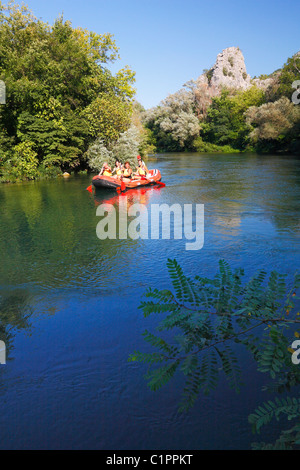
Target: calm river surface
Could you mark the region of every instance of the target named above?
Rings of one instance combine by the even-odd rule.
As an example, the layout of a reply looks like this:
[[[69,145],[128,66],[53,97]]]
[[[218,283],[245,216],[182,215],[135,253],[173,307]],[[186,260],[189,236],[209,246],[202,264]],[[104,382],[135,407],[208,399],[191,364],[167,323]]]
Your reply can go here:
[[[153,331],[158,320],[155,316],[145,319],[138,307],[147,287],[170,288],[166,264],[168,258],[176,258],[188,275],[203,274],[211,277],[217,272],[219,259],[225,259],[233,267],[244,267],[247,278],[261,268],[278,271],[292,277],[299,264],[299,239],[300,161],[295,157],[244,155],[227,155],[167,154],[149,160],[149,168],[159,168],[167,187],[135,193],[129,200],[149,204],[156,203],[205,204],[205,243],[201,251],[185,251],[185,240],[99,240],[96,235],[96,226],[100,219],[96,215],[97,204],[111,198],[116,205],[119,199],[114,193],[98,192],[96,198],[85,191],[92,178],[86,176],[40,182],[0,186],[0,245],[1,253],[0,276],[0,340],[5,340],[7,347],[7,366],[0,366],[0,449],[103,449],[107,450],[174,449],[248,449],[252,441],[273,439],[277,434],[276,423],[260,436],[252,436],[247,418],[259,403],[268,397],[260,389],[268,378],[258,373],[246,355],[242,359],[245,386],[238,396],[221,380],[219,388],[208,397],[200,397],[195,406],[189,413],[181,414],[176,410],[181,394],[181,376],[155,394],[149,390],[143,376],[147,369],[141,364],[128,363],[128,356],[135,350],[145,350],[146,345],[141,335],[146,328]]]

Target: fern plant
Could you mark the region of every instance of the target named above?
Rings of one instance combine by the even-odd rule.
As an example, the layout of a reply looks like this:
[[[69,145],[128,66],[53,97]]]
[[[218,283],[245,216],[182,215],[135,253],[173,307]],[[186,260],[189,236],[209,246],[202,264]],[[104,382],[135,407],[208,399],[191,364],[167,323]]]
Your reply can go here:
[[[242,372],[238,358],[238,348],[245,347],[257,363],[259,371],[269,374],[273,383],[265,389],[280,392],[286,392],[300,384],[300,367],[292,363],[290,345],[293,340],[293,335],[299,336],[295,329],[300,322],[299,313],[296,312],[295,303],[299,298],[296,293],[300,285],[300,277],[296,274],[292,285],[288,288],[285,277],[274,272],[269,275],[262,269],[251,280],[245,281],[243,268],[232,271],[227,261],[219,261],[219,270],[213,279],[197,276],[193,279],[187,277],[176,260],[168,260],[167,265],[172,284],[172,290],[148,289],[140,306],[145,317],[155,313],[162,318],[154,332],[145,331],[144,340],[151,345],[151,352],[134,352],[128,360],[142,362],[148,365],[146,377],[149,386],[154,392],[169,382],[177,372],[184,376],[182,399],[178,408],[182,411],[187,410],[194,405],[201,392],[207,394],[217,387],[222,372],[230,387],[239,393],[242,383]],[[285,415],[290,419],[300,419],[300,401],[295,398],[287,398],[282,401],[266,402],[253,413],[249,418],[253,431],[257,432],[274,417]],[[289,433],[282,434],[276,446],[299,445],[299,429],[297,424]]]

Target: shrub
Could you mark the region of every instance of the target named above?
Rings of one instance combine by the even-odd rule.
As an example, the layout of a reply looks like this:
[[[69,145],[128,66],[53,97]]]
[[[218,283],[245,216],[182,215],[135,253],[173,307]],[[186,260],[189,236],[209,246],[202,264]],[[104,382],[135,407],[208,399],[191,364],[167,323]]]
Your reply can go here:
[[[206,72],[206,76],[208,80],[208,82],[210,85],[213,74],[213,69],[211,69]]]
[[[102,139],[98,138],[89,148],[85,155],[89,166],[93,170],[100,171],[102,167],[104,162],[106,162],[110,165],[114,164],[112,152],[107,149]]]
[[[136,126],[131,126],[127,131],[121,134],[119,140],[108,148],[102,139],[97,139],[90,147],[86,153],[86,156],[89,167],[94,170],[99,171],[102,167],[104,162],[106,162],[112,167],[114,167],[116,158],[123,162],[128,161],[133,168],[136,163],[136,158],[139,153],[139,149],[142,139],[140,132]]]
[[[123,162],[128,161],[132,166],[136,163],[135,161],[136,157],[139,153],[139,148],[141,141],[141,137],[139,131],[136,126],[131,126],[127,131],[121,134],[119,139],[115,145],[113,145],[112,150],[116,158]]]
[[[226,145],[222,146],[203,141],[202,137],[200,136],[196,138],[193,144],[195,151],[199,153],[239,153],[239,150],[233,148],[229,145]]]
[[[21,179],[26,178],[30,180],[35,178],[38,174],[37,170],[39,162],[37,158],[37,153],[33,149],[33,143],[29,141],[25,141],[20,143],[14,147],[14,155],[12,160],[12,164],[15,168],[15,173],[16,177]]]

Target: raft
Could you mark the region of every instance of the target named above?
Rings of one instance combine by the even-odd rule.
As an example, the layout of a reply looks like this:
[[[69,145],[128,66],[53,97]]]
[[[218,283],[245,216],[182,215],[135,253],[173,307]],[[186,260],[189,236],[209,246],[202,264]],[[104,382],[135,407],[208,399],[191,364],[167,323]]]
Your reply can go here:
[[[161,174],[159,170],[155,169],[154,170],[150,170],[146,177],[144,177],[141,179],[134,179],[134,177],[129,181],[124,180],[122,181],[116,178],[107,176],[95,176],[92,181],[95,188],[108,189],[113,189],[117,190],[119,187],[123,192],[123,190],[130,189],[147,186],[155,184],[159,184],[161,180]]]

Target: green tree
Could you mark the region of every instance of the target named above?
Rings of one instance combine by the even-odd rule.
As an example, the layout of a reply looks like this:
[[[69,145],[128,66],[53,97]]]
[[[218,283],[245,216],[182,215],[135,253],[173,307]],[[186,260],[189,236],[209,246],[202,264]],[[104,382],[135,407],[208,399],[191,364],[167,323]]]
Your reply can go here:
[[[267,92],[268,101],[276,101],[283,97],[285,97],[291,100],[292,95],[295,90],[292,86],[293,82],[300,79],[300,54],[299,52],[293,56],[294,57],[289,58],[282,68],[273,75],[273,83]]]
[[[264,104],[258,107],[250,107],[246,114],[247,121],[252,127],[252,131],[250,135],[251,140],[258,150],[263,151],[289,151],[300,152],[300,110],[299,106],[295,105],[287,98],[283,97],[277,101]]]
[[[105,162],[109,164],[113,168],[115,164],[115,160],[118,159],[124,164],[127,160],[133,169],[135,168],[137,162],[136,158],[139,152],[140,145],[142,141],[143,137],[139,130],[136,126],[132,125],[128,130],[121,134],[117,142],[107,147],[104,141],[98,138],[90,147],[86,153],[86,157],[90,168],[99,171]]]
[[[101,93],[90,105],[86,107],[82,114],[88,123],[89,128],[89,132],[92,138],[101,138],[108,145],[113,142],[116,142],[121,133],[126,131],[130,125],[132,109],[130,103],[115,95],[106,93]]]
[[[179,151],[191,149],[194,140],[199,134],[200,128],[199,121],[195,114],[194,99],[193,94],[189,91],[183,89],[178,92],[169,96],[157,107],[147,111],[144,117],[144,122],[147,128],[151,130],[156,140],[158,150],[167,151]]]
[[[247,123],[245,113],[250,106],[258,106],[264,102],[264,92],[254,86],[245,91],[236,91],[232,94],[229,90],[222,90],[220,97],[213,98],[211,107],[208,110],[206,120],[202,127],[201,135],[204,141],[218,145],[229,145],[237,149],[243,150],[247,147],[250,128]]]
[[[60,16],[52,26],[35,18],[28,8],[11,2],[6,5],[0,2],[0,79],[5,82],[7,91],[6,106],[2,106],[0,112],[0,123],[1,127],[0,140],[2,171],[9,172],[9,162],[14,154],[14,147],[27,140],[31,142],[33,151],[36,152],[39,166],[48,169],[55,167],[63,169],[79,167],[85,163],[83,156],[89,145],[97,138],[102,138],[107,143],[117,141],[120,134],[130,128],[132,108],[131,102],[135,93],[133,86],[135,73],[127,66],[113,75],[106,66],[119,58],[118,48],[111,34],[98,34],[79,28],[73,28],[71,23]]]

